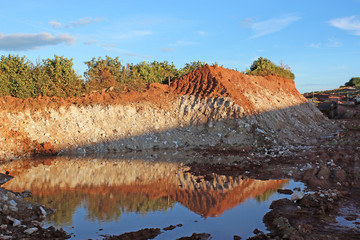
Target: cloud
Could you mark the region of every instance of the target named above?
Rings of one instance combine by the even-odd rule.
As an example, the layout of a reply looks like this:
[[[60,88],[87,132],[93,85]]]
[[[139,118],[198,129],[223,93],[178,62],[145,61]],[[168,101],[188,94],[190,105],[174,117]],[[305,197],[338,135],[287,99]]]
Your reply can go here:
[[[153,34],[152,32],[147,30],[142,30],[144,31],[132,31],[118,35],[117,38],[120,39],[129,39],[137,37],[139,37],[151,35]]]
[[[340,29],[348,31],[353,34],[359,36],[360,36],[360,19],[355,16],[349,16],[351,17],[347,17],[341,18],[333,19],[329,21],[330,25],[331,25]]]
[[[295,15],[290,15],[280,18],[274,18],[259,22],[253,22],[253,19],[249,18],[248,18],[241,22],[242,27],[249,27],[254,33],[254,35],[250,38],[253,39],[283,30],[284,29],[293,23],[301,19],[301,18]]]
[[[68,28],[75,28],[81,26],[86,26],[91,24],[97,22],[101,21],[103,19],[98,18],[86,17],[85,18],[81,18],[75,21],[70,21],[69,23],[65,24],[58,22],[60,21],[53,20],[49,21],[49,25],[54,28],[63,28],[61,27]]]
[[[55,20],[51,20],[50,22],[49,20],[49,25],[54,28],[61,28],[62,26],[63,25],[59,22]]]
[[[173,48],[161,48],[160,50],[163,52],[173,52],[176,50]]]
[[[334,48],[335,47],[340,47],[342,45],[341,42],[337,41],[339,40],[333,39],[329,39],[328,42],[327,46],[330,47]]]
[[[124,55],[133,57],[144,58],[149,58],[152,56],[146,55],[142,55],[135,53],[123,52],[125,53],[121,53]]]
[[[106,43],[108,44],[101,44],[102,47],[107,48],[115,48],[118,46],[115,44],[110,44]]]
[[[196,45],[198,44],[197,42],[189,41],[181,40],[176,41],[173,45],[172,43],[171,46],[175,47],[179,47],[186,46]]]
[[[56,45],[64,43],[70,45],[75,43],[75,38],[67,34],[63,34],[54,36],[46,32],[36,34],[28,34],[22,33],[3,35],[5,34],[0,33],[0,50],[5,50],[14,51],[25,50],[36,49],[40,47],[51,45]]]
[[[208,33],[204,31],[198,31],[197,34],[202,37],[204,37],[208,35]]]
[[[96,40],[89,40],[82,42],[86,45],[91,45],[96,44],[99,42]]]
[[[75,21],[70,21],[70,25],[71,27],[86,26],[92,24],[92,23],[101,21],[101,19],[99,18],[84,17],[86,18],[82,18]]]
[[[309,47],[318,49],[319,48],[321,47],[322,43],[311,43],[309,46]]]

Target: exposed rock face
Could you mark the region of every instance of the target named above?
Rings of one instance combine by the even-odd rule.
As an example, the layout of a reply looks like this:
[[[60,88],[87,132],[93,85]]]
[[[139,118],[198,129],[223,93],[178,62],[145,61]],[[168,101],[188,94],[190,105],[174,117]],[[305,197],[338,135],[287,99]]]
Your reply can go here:
[[[51,153],[58,152],[71,153],[112,152],[156,148],[196,147],[221,145],[242,146],[283,145],[288,144],[304,143],[311,137],[328,134],[336,128],[297,91],[292,80],[271,76],[265,77],[247,76],[236,71],[217,67],[205,66],[173,82],[171,87],[152,83],[147,91],[139,93],[130,92],[123,94],[110,93],[96,94],[75,99],[42,98],[30,100],[22,100],[4,97],[0,102],[0,159],[9,159],[34,153]]]

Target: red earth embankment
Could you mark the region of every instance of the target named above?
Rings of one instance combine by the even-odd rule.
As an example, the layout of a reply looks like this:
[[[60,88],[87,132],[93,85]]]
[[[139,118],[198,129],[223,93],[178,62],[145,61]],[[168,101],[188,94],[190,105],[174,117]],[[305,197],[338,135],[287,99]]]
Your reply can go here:
[[[0,98],[0,159],[4,160],[33,154],[52,153],[56,152],[73,153],[114,152],[128,150],[188,147],[212,147],[217,145],[230,146],[247,146],[258,147],[268,145],[283,145],[303,143],[311,138],[329,134],[336,128],[296,90],[294,81],[276,76],[259,77],[246,75],[233,70],[207,65],[188,74],[168,85],[152,84],[141,92],[127,91],[123,93],[108,92],[96,93],[76,98],[65,99],[52,97],[42,97],[24,100],[8,97]]]

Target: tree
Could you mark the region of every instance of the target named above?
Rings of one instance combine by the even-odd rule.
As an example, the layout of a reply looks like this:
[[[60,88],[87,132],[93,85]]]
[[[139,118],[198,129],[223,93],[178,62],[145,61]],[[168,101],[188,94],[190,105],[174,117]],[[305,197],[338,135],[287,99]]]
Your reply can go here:
[[[272,74],[278,75],[292,80],[295,78],[294,74],[290,71],[290,67],[281,63],[280,67],[276,65],[268,59],[267,58],[259,57],[258,59],[254,61],[252,65],[250,66],[250,70],[247,70],[246,73],[252,75],[264,76]]]
[[[31,72],[32,66],[31,62],[24,57],[20,57],[17,55],[9,55],[6,57],[1,55],[0,68],[0,96],[7,96],[9,95],[14,97],[23,98],[34,97],[34,84],[31,78]]]
[[[80,95],[83,91],[83,85],[84,83],[80,76],[78,76],[73,68],[73,64],[72,59],[68,59],[61,56],[54,55],[54,59],[47,59],[43,60],[43,67],[44,75],[47,75],[46,79],[51,82],[48,84],[49,88],[48,95],[51,96],[65,97],[76,96]]]
[[[179,70],[179,77],[180,77],[188,73],[189,73],[189,72],[202,67],[206,65],[206,63],[205,62],[197,61],[193,61],[195,62],[186,63],[184,67],[183,68]]]
[[[347,83],[346,81],[345,86],[349,87],[354,86],[360,86],[360,77],[355,77],[351,78]]]

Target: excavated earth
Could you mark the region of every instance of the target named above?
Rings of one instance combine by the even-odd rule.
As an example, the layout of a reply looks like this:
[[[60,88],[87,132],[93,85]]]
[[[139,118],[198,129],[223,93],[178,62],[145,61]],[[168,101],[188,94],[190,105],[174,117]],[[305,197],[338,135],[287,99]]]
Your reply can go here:
[[[291,194],[291,200],[283,199],[272,203],[271,210],[263,218],[269,232],[265,233],[255,229],[253,239],[358,239],[360,235],[359,189],[360,169],[360,123],[358,119],[328,120],[298,92],[293,81],[275,76],[259,77],[242,74],[236,71],[214,66],[206,66],[184,76],[168,85],[152,84],[144,91],[119,93],[105,91],[77,98],[66,99],[42,97],[24,100],[8,97],[0,98],[0,159],[4,161],[17,159],[35,155],[80,155],[121,152],[156,150],[160,149],[195,150],[194,161],[187,163],[188,171],[200,181],[211,181],[214,174],[235,177],[239,176],[260,179],[282,179],[289,178],[304,182],[307,188],[303,191],[299,189],[289,189],[284,192]],[[64,239],[70,237],[60,230],[42,228],[41,221],[52,210],[22,201],[22,196],[29,193],[14,193],[1,188],[0,199],[1,213],[0,232],[3,237],[12,235],[32,239],[53,238]],[[117,236],[106,236],[110,239],[129,239],[137,235],[143,239],[149,239],[159,234],[160,229],[143,229],[138,231]],[[196,233],[184,239],[209,239],[211,235],[204,233]],[[3,182],[10,178],[4,171]],[[22,211],[20,205],[34,211]]]
[[[111,92],[95,93],[84,97],[67,99],[43,97],[23,100],[7,97],[0,99],[0,159],[7,160],[19,157],[45,153],[82,154],[98,152],[113,152],[146,149],[183,148],[226,146],[258,147],[272,145],[284,145],[306,143],[309,139],[331,134],[337,127],[327,119],[298,92],[293,81],[275,76],[259,77],[246,75],[233,70],[212,66],[206,66],[184,76],[170,85],[151,84],[144,92],[129,92],[122,94]]]

